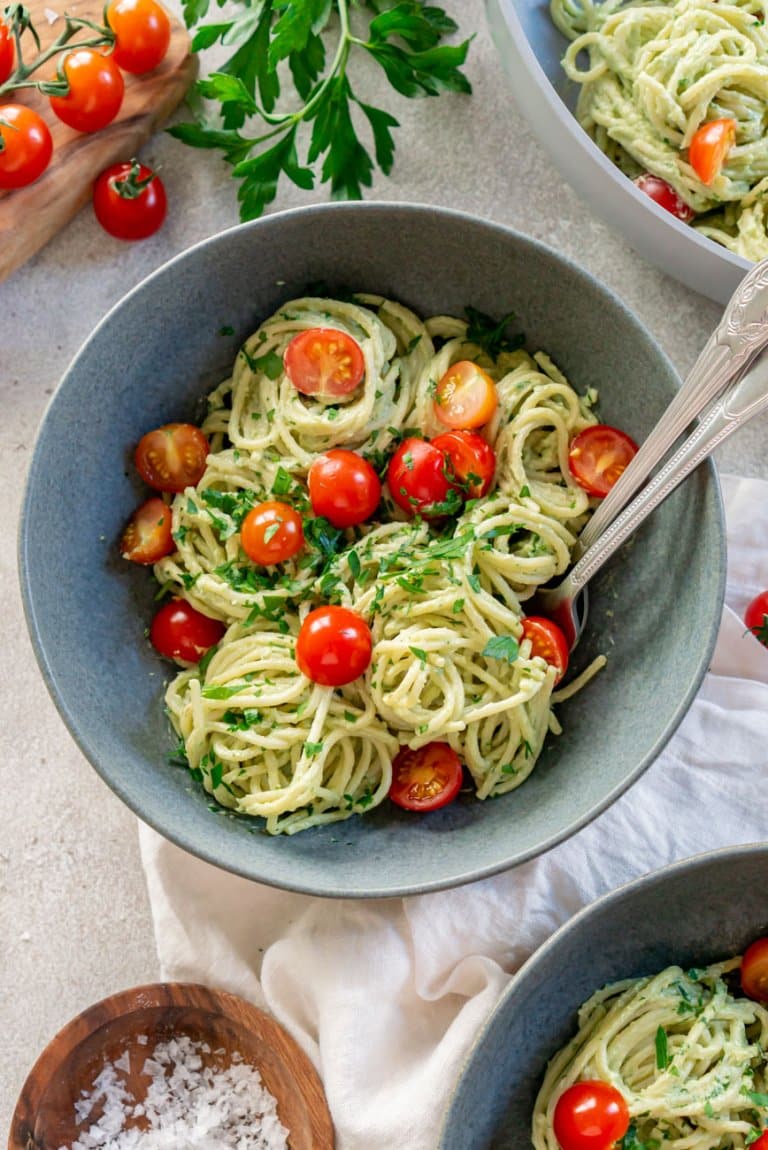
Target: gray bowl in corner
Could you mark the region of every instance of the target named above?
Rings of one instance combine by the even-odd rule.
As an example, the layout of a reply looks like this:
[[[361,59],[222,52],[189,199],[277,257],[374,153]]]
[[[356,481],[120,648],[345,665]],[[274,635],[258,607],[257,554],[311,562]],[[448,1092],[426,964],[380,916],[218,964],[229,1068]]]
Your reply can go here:
[[[286,837],[269,838],[253,820],[210,812],[208,797],[184,770],[167,763],[175,741],[163,710],[163,684],[174,672],[145,639],[156,587],[150,573],[121,560],[115,546],[125,520],[146,495],[130,463],[132,448],[145,431],[169,421],[200,418],[207,390],[228,374],[241,343],[263,318],[314,281],[391,295],[423,314],[462,313],[467,303],[496,316],[515,311],[530,349],[545,348],[579,390],[599,389],[601,417],[642,440],[679,386],[674,371],[652,338],[614,295],[552,250],[499,226],[440,208],[368,203],[329,205],[277,214],[214,236],[169,262],[133,290],[100,323],[66,372],[41,424],[29,472],[20,530],[21,583],[29,631],[49,690],[71,734],[100,775],[139,817],[188,851],[233,872],[283,888],[329,896],[391,896],[443,888],[494,873],[529,859],[572,834],[614,801],[655,758],[682,719],[707,667],[719,624],[724,584],[724,525],[713,466],[704,466],[644,525],[627,554],[604,569],[592,593],[591,623],[574,660],[576,672],[601,651],[610,654],[609,667],[558,712],[565,731],[547,747],[533,775],[515,793],[481,804],[468,796],[427,817],[415,817],[386,803],[368,815]]]
[[[716,301],[726,303],[751,264],[682,223],[644,194],[603,154],[579,124],[574,114],[578,86],[567,79],[560,62],[569,43],[550,20],[548,0],[486,0],[487,16],[515,101],[561,173],[593,210],[619,231],[640,254],[678,281]]]
[[[655,973],[670,965],[701,966],[738,954],[752,941],[768,932],[768,846],[761,844],[715,851],[682,861],[645,876],[600,898],[561,927],[523,966],[513,978],[470,1051],[444,1117],[438,1150],[524,1150],[531,1145],[530,1133],[533,1105],[548,1061],[575,1034],[577,1009],[600,987],[611,982]]]

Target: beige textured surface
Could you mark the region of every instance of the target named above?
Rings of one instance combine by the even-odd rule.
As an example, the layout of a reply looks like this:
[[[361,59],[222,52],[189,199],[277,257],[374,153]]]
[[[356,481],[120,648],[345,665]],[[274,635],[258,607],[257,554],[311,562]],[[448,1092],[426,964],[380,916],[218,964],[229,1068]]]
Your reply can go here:
[[[161,134],[142,151],[145,162],[162,167],[170,205],[169,221],[155,239],[129,247],[102,235],[88,207],[40,255],[0,286],[0,386],[3,402],[0,441],[3,549],[0,555],[0,600],[3,604],[0,748],[0,1031],[0,1139],[5,1133],[18,1089],[42,1045],[76,1012],[109,992],[158,976],[136,837],[136,822],[80,756],[51,704],[33,658],[21,612],[15,565],[15,538],[24,477],[35,432],[49,395],[74,352],[106,310],[150,271],[188,245],[238,220],[233,183],[215,155],[190,150]],[[588,268],[618,293],[650,327],[682,372],[690,366],[720,313],[717,306],[655,271],[599,222],[560,179],[510,104],[501,70],[485,30],[481,0],[448,0],[447,7],[461,20],[464,32],[479,30],[469,60],[475,96],[407,102],[395,97],[390,106],[401,120],[394,177],[377,181],[372,193],[380,198],[441,203],[503,222],[550,243]],[[727,445],[720,461],[732,472],[768,477],[764,446],[768,422],[762,420]],[[280,192],[275,208],[294,206],[311,197],[290,185]],[[373,99],[379,76],[363,74],[355,84],[363,98]],[[72,468],[77,467],[78,444],[72,443]],[[82,436],[90,434],[84,412]]]

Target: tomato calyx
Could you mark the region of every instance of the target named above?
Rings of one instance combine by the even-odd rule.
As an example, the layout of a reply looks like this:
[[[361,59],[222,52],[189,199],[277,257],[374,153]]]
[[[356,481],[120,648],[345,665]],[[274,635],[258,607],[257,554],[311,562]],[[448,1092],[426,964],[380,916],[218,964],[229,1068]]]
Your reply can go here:
[[[137,200],[157,177],[155,172],[148,169],[143,169],[149,174],[142,176],[142,164],[134,157],[129,161],[130,167],[127,173],[111,177],[111,185],[114,190],[123,200]]]

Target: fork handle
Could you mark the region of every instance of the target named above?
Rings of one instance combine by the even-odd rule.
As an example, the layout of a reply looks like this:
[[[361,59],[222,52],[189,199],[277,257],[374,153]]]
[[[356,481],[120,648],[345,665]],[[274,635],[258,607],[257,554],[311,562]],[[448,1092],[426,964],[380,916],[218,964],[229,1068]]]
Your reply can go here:
[[[768,344],[768,260],[764,260],[751,269],[737,287],[716,327],[676,396],[622,475],[601,503],[584,529],[574,549],[574,558],[578,558],[590,548],[617,516],[683,432],[742,371],[752,358]]]
[[[715,401],[680,447],[648,484],[607,528],[576,564],[560,586],[572,595],[577,594],[603,565],[640,525],[712,451],[735,431],[768,407],[768,352],[761,355],[743,377]]]

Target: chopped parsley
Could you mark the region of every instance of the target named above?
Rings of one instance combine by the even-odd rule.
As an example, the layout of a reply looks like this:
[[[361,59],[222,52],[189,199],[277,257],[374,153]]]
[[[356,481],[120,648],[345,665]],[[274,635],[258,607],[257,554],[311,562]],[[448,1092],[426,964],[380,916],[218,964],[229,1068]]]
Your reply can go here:
[[[484,657],[497,659],[505,661],[511,664],[517,660],[519,652],[519,645],[517,640],[512,636],[495,636],[489,639],[481,653]]]

